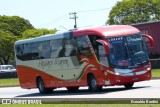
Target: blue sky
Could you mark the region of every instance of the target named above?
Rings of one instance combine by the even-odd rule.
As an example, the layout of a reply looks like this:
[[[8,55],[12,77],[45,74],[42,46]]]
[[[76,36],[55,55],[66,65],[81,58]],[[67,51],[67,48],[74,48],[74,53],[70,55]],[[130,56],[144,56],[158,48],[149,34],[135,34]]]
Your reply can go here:
[[[74,24],[74,20],[68,18],[70,17],[69,13],[73,12],[77,12],[78,20],[77,18],[77,23],[78,27],[95,26],[104,25],[108,17],[109,13],[111,9],[117,2],[122,0],[0,0],[0,15],[5,15],[12,16],[14,15],[22,17],[30,21],[30,22],[34,27],[38,28],[42,28],[53,29],[55,28],[59,30],[72,29]]]

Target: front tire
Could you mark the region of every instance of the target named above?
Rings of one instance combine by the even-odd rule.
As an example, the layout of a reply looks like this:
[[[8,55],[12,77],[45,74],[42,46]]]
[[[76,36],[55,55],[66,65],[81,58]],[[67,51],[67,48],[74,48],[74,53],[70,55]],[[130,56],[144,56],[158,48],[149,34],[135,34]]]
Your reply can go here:
[[[88,79],[89,90],[92,92],[95,92],[102,91],[102,86],[98,86],[96,78],[92,75],[90,75]]]
[[[130,89],[133,88],[134,83],[127,83],[129,84],[124,84],[124,85],[126,89]]]
[[[37,86],[39,90],[39,91],[41,94],[45,94],[53,92],[53,89],[47,88],[46,89],[42,78],[38,78],[37,82]]]

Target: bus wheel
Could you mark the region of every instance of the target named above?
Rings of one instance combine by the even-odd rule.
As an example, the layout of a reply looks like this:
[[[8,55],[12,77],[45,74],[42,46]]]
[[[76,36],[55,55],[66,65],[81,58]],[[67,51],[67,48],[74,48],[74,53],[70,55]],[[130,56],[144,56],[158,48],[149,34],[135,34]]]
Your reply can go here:
[[[67,90],[70,92],[77,92],[79,88],[80,87],[67,87]]]
[[[39,91],[41,94],[45,94],[53,92],[53,89],[47,88],[46,89],[42,78],[38,78],[37,82],[37,86],[39,90]]]
[[[131,89],[133,87],[134,83],[127,83],[129,84],[124,84],[125,88],[127,89]]]
[[[89,90],[93,92],[97,92],[102,90],[102,86],[98,86],[97,83],[96,78],[92,75],[90,75],[88,79]]]

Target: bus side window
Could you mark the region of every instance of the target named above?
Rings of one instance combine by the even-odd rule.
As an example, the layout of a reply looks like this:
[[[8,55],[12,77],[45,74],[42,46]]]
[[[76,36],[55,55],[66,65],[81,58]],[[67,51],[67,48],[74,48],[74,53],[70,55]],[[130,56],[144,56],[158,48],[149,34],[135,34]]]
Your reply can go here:
[[[60,50],[61,52],[62,46],[62,39],[55,39],[50,41],[51,53],[51,58],[53,58],[58,57]]]
[[[78,49],[79,55],[84,55],[90,58],[92,58],[92,55],[88,44],[87,40],[85,36],[80,36],[82,37],[76,37],[76,40]]]
[[[75,56],[77,55],[77,48],[76,43],[74,39],[75,38],[68,38],[70,39],[66,38],[65,38],[62,43],[62,47],[61,51],[60,51],[58,56],[61,57]]]
[[[44,42],[39,42],[38,50],[39,52],[38,51],[39,55],[40,60],[41,59],[45,59],[50,58],[51,55],[49,54],[51,53],[50,50],[50,41],[42,41]]]
[[[98,48],[99,44],[96,40],[100,39],[102,38],[96,35],[89,35],[89,38],[91,42],[93,48],[96,56],[99,61],[99,49]]]
[[[16,51],[16,55],[17,59],[22,60],[23,60],[23,44],[20,44],[15,46]]]
[[[28,52],[26,57],[28,58],[25,60],[33,60],[37,59],[38,53],[37,47],[37,43],[29,43],[28,46],[28,51],[27,49]]]

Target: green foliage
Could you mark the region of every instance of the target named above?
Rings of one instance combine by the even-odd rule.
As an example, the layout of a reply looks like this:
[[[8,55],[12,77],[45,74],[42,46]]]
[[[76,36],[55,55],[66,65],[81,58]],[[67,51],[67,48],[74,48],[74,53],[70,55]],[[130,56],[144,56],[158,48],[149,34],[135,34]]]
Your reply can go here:
[[[0,16],[0,64],[8,64],[9,62],[14,60],[14,43],[17,39],[18,41],[18,36],[20,37],[25,30],[29,29],[33,29],[34,27],[30,24],[28,20],[25,19],[18,16]]]
[[[146,22],[152,21],[156,21],[160,19],[160,0],[123,0],[119,2],[117,2],[116,6],[114,6],[110,12],[108,22],[107,20],[106,24],[132,24]]]
[[[14,60],[14,43],[18,38],[17,37],[12,35],[12,33],[6,32],[2,30],[0,30],[0,63],[3,64],[8,64],[8,63],[10,60]]]
[[[18,16],[0,16],[0,29],[4,30],[5,31],[11,31],[9,32],[13,33],[14,36],[21,36],[22,32],[23,32],[28,29],[33,29],[34,27],[30,24],[28,20],[25,19]]]
[[[24,105],[20,104],[6,104],[8,105],[4,104],[1,104],[1,107],[7,107],[5,106],[10,107],[23,107],[21,106],[26,107],[159,107],[159,104],[132,104],[128,103],[130,104],[126,104],[110,103],[104,103],[103,105],[102,101],[96,101],[94,100],[89,102],[81,101],[77,102],[77,103],[74,101],[66,101],[68,102],[61,101],[53,101],[53,105],[52,102],[48,102],[47,104],[43,104],[43,101],[42,104],[22,104]],[[120,102],[122,101],[120,100],[116,100]],[[93,102],[97,102],[96,104]],[[54,98],[52,99],[54,100]],[[115,99],[114,101],[116,101]]]
[[[0,64],[7,64],[12,61],[13,63],[14,59],[14,45],[15,41],[19,40],[20,39],[28,39],[26,38],[36,37],[41,35],[54,33],[58,30],[54,29],[55,30],[40,29],[36,29],[31,25],[29,21],[25,19],[18,16],[0,16]]]
[[[160,69],[154,69],[150,72],[152,73],[152,77],[159,77],[160,79]]]
[[[58,30],[55,29],[51,30],[43,29],[29,29],[25,31],[22,33],[22,39],[25,39],[37,37],[43,35],[49,34],[53,34]]]

